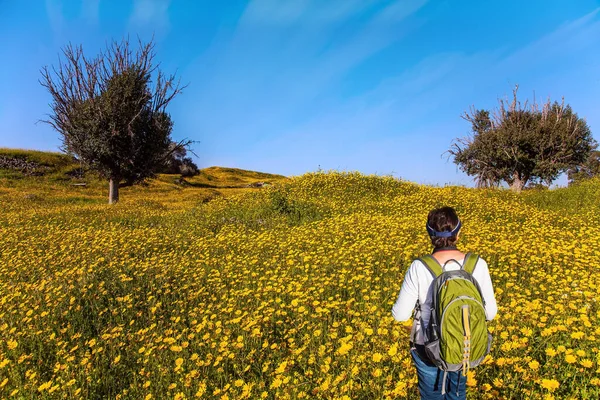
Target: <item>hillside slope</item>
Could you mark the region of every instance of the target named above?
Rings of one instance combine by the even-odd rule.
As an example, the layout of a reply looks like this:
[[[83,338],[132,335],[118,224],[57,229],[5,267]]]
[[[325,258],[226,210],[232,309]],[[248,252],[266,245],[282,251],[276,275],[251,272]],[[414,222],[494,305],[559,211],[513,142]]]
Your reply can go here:
[[[107,183],[90,172],[85,173],[75,159],[65,154],[30,150],[0,148],[0,190],[12,188],[20,191],[25,195],[35,192],[37,197],[51,199],[55,197],[45,195],[51,192],[55,193],[64,192],[63,201],[77,201],[70,198],[93,202],[104,202],[108,187]],[[133,194],[134,198],[146,196],[152,198],[154,194],[163,194],[169,191],[185,191],[188,195],[205,200],[224,195],[229,195],[249,190],[256,190],[264,186],[287,181],[287,177],[279,175],[233,168],[214,166],[200,170],[198,175],[183,179],[178,175],[161,174],[141,185],[121,189],[121,200],[127,200],[128,195]]]
[[[1,398],[17,392],[20,398],[173,398],[176,389],[180,399],[223,392],[229,398],[294,398],[419,399],[408,347],[408,332],[392,318],[390,311],[413,257],[432,251],[424,226],[428,211],[445,204],[455,208],[464,224],[458,245],[461,250],[478,252],[488,263],[498,304],[498,315],[489,325],[495,336],[491,356],[468,375],[469,399],[600,399],[598,335],[600,288],[600,209],[594,202],[600,183],[596,180],[578,188],[518,195],[507,191],[418,185],[387,177],[332,172],[306,174],[263,189],[193,188],[154,179],[149,186],[128,187],[119,204],[109,207],[99,188],[72,188],[63,184],[34,184],[39,177],[17,180],[0,179],[0,315],[5,316],[0,331]],[[241,193],[204,202],[202,193],[213,189]],[[243,174],[215,168],[210,174]]]
[[[5,176],[11,176],[15,177],[22,176],[37,176],[53,174],[62,172],[66,173],[79,166],[73,158],[65,154],[53,152],[19,149],[0,148],[0,177]]]
[[[498,303],[498,315],[489,325],[495,336],[491,355],[483,365],[469,372],[468,380],[479,384],[468,389],[470,399],[600,399],[598,335],[600,289],[600,208],[580,193],[598,193],[598,180],[578,188],[518,195],[507,191],[417,185],[388,177],[366,176],[356,173],[310,173],[261,189],[196,188],[155,180],[150,185],[128,188],[121,203],[109,207],[97,188],[71,188],[61,184],[35,185],[37,177],[23,180],[22,187],[4,186],[9,180],[0,180],[0,313],[6,322],[0,328],[0,370],[4,377],[0,397],[13,393],[26,398],[173,398],[175,387],[180,398],[193,398],[204,393],[224,393],[230,398],[294,398],[419,399],[408,347],[408,332],[391,317],[390,310],[412,259],[432,250],[424,226],[428,211],[445,204],[455,208],[464,224],[458,245],[461,250],[478,252],[488,263]],[[201,193],[212,190],[244,191],[242,195],[222,197],[202,202]],[[212,169],[209,176],[244,173],[236,170]],[[559,204],[571,204],[565,213]]]

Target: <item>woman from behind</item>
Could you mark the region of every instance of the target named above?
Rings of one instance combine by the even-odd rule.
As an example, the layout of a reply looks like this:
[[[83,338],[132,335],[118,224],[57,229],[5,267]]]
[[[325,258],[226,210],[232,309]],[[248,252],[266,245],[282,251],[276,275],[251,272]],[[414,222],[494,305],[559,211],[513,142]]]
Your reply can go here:
[[[410,338],[410,353],[417,371],[419,392],[422,400],[455,400],[466,399],[466,379],[461,371],[444,372],[432,362],[425,349],[428,342],[427,328],[432,317],[433,285],[436,276],[426,264],[423,257],[413,261],[406,273],[397,299],[392,309],[392,315],[398,321],[406,321],[415,313]],[[454,271],[463,269],[466,254],[456,247],[462,225],[454,209],[449,206],[431,210],[427,219],[426,229],[430,237],[433,248],[431,255],[442,271]],[[497,307],[487,263],[479,256],[471,274],[474,280],[478,283],[485,311],[485,319],[492,320],[497,312]]]

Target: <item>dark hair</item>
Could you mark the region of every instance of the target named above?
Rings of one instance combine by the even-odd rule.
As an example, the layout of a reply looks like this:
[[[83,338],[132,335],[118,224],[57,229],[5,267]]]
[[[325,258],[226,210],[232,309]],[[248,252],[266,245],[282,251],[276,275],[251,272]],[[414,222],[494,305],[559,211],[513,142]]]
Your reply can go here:
[[[434,230],[438,232],[450,232],[458,225],[459,219],[454,209],[450,207],[440,207],[442,208],[435,209],[430,212],[427,219],[427,224]],[[454,246],[457,240],[457,234],[449,237],[437,237],[431,236],[431,241],[435,249],[450,246]]]

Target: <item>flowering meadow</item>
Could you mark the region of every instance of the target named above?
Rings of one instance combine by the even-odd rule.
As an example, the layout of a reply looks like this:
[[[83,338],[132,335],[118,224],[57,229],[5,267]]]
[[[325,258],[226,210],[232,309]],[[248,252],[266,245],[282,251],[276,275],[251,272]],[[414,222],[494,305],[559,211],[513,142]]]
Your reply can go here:
[[[572,188],[516,194],[501,190],[421,186],[391,178],[354,173],[320,172],[292,178],[286,183],[207,200],[204,189],[171,185],[154,180],[149,186],[123,189],[117,206],[107,206],[104,186],[84,188],[0,180],[0,398],[13,399],[395,399],[417,399],[416,374],[409,357],[407,324],[394,321],[390,312],[411,259],[431,251],[424,225],[430,208],[453,205],[464,223],[458,249],[479,253],[488,262],[500,311],[489,326],[494,335],[493,351],[483,364],[468,373],[469,399],[600,399],[599,307],[600,287],[600,182],[595,181]]]

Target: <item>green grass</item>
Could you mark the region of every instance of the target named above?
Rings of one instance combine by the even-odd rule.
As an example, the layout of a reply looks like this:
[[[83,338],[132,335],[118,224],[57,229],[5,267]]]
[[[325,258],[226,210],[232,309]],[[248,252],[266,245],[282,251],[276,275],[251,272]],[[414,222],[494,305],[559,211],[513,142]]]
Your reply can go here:
[[[241,169],[212,166],[199,171],[198,175],[186,178],[182,184],[194,187],[209,188],[244,188],[251,184],[259,182],[271,184],[288,180],[285,176]],[[50,181],[72,181],[73,177],[69,175],[81,167],[73,157],[62,153],[32,150],[4,148],[0,148],[0,157],[22,159],[48,168],[43,175]],[[19,180],[26,176],[19,171],[0,169],[0,178]],[[173,184],[180,176],[176,174],[159,174],[155,180]],[[87,181],[97,179],[89,173],[85,177]]]
[[[529,191],[523,192],[522,196],[525,202],[534,205],[539,208],[558,212],[564,215],[575,214],[579,214],[583,212],[595,210],[599,207],[600,199],[600,178],[596,178],[565,188],[558,188],[549,190]]]
[[[0,148],[0,157],[22,159],[44,167],[40,175],[30,176],[18,170],[0,169],[0,187],[18,190],[24,201],[33,204],[55,205],[68,204],[102,204],[107,202],[108,190],[108,182],[91,172],[87,172],[81,177],[74,174],[81,167],[76,160],[65,154],[32,150]],[[153,201],[157,197],[180,192],[186,204],[202,204],[217,198],[260,189],[251,185],[261,182],[270,185],[290,181],[286,176],[232,168],[214,166],[200,170],[197,176],[182,179],[178,174],[158,174],[155,179],[150,179],[144,184],[120,189],[120,201]],[[77,184],[86,184],[78,187]]]
[[[72,157],[62,153],[54,152],[32,150],[5,148],[0,148],[0,157],[4,156],[5,157],[21,159],[32,162],[57,170],[68,166],[77,165]]]
[[[193,186],[202,187],[223,188],[227,187],[232,188],[237,188],[246,187],[251,184],[261,182],[267,184],[271,184],[287,180],[287,178],[281,175],[272,174],[233,168],[213,166],[200,170],[200,173],[196,176],[186,179],[187,182]]]

